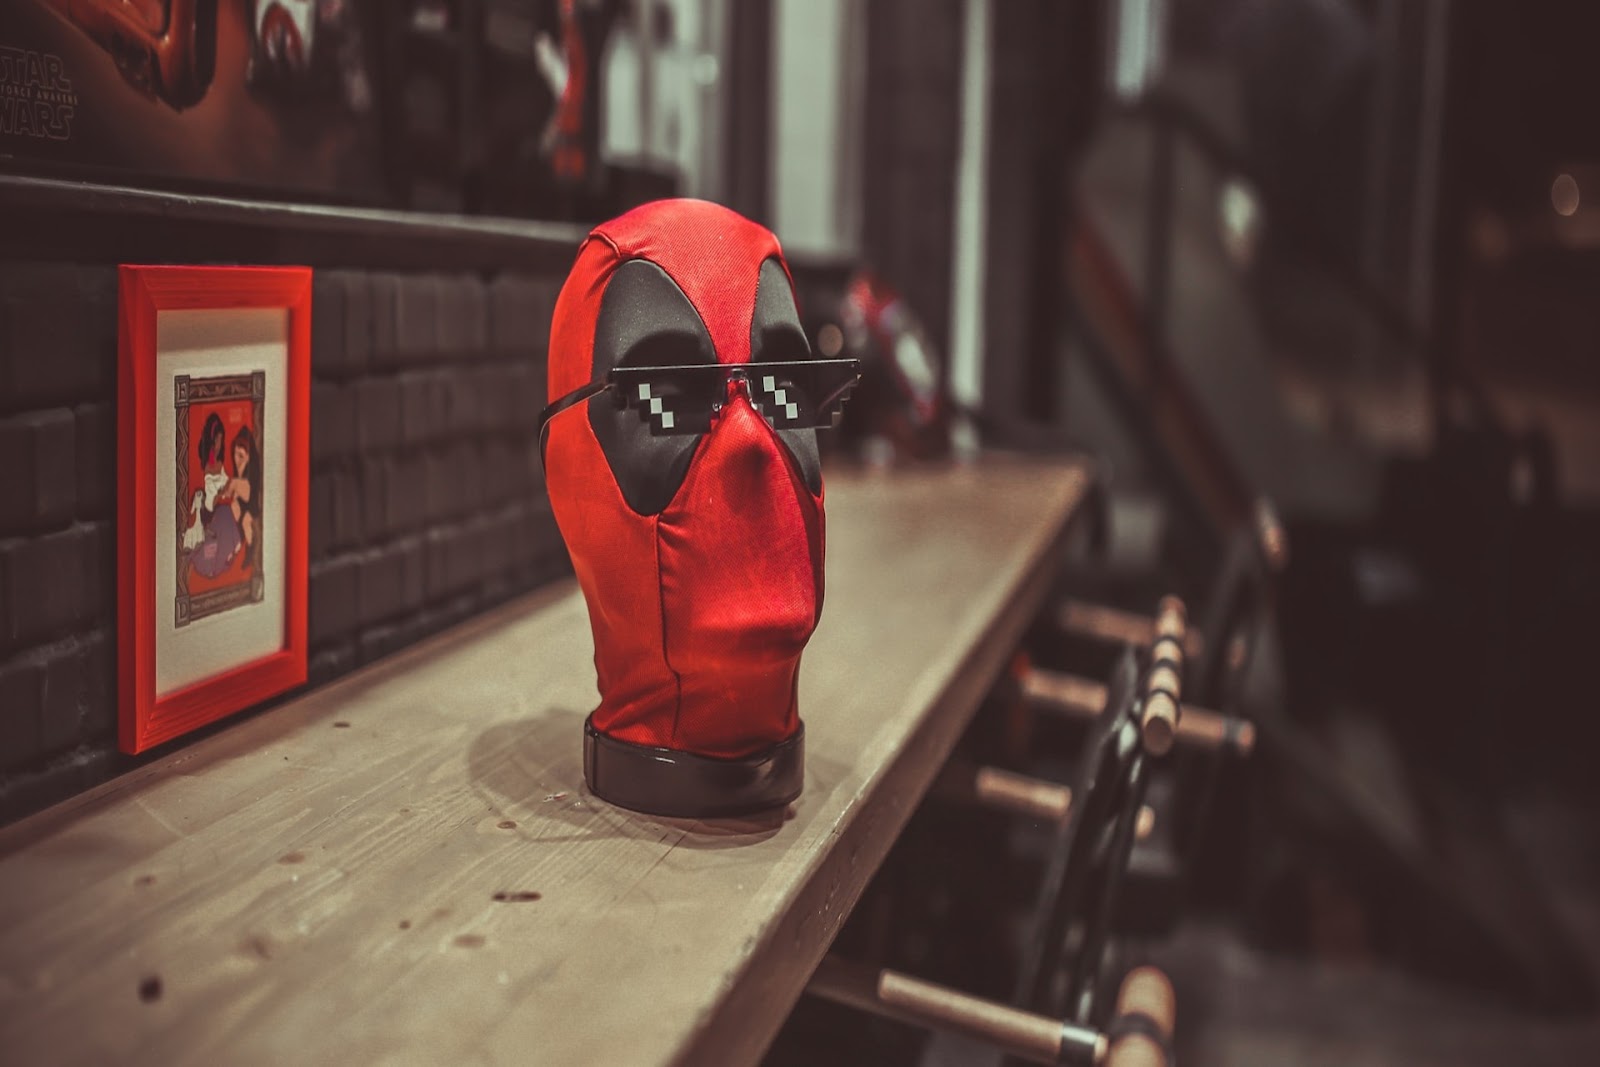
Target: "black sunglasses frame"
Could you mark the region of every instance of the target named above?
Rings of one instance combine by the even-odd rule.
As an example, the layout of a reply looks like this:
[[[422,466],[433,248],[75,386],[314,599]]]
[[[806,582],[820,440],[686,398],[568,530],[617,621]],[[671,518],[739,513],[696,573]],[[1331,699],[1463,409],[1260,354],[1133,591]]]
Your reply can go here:
[[[849,394],[860,380],[860,361],[855,359],[807,360],[734,364],[616,367],[607,372],[605,377],[574,390],[548,405],[538,417],[542,453],[546,429],[552,417],[609,389],[614,394],[617,407],[635,409],[653,436],[705,434],[726,400],[728,383],[742,382],[754,409],[776,430],[835,427]]]

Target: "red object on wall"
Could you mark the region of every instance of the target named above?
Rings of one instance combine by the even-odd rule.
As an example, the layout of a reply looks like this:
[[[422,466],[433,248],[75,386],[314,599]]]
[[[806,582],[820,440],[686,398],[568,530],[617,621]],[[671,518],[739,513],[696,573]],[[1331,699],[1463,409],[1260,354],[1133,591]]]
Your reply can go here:
[[[119,748],[128,753],[141,752],[305,682],[307,659],[306,622],[311,270],[299,267],[123,266],[120,270],[118,414],[118,672]],[[235,366],[214,377],[179,376],[173,430],[177,455],[157,455],[158,410],[175,405],[158,376],[157,316],[164,311],[282,309],[287,316],[281,381],[266,388],[266,372],[240,374]],[[282,616],[280,648],[224,667],[164,694],[157,693],[157,615],[175,605],[174,633],[230,611],[263,610],[263,587],[269,582],[280,587]],[[282,420],[281,449],[272,454],[262,445],[262,395],[283,398],[267,410],[267,420]],[[157,543],[157,501],[176,505],[175,543]],[[262,498],[262,462],[282,466],[282,499]],[[157,589],[157,553],[173,554],[175,597]],[[281,538],[282,559],[263,576],[261,548],[266,530]],[[281,510],[282,529],[261,517],[268,508]],[[212,418],[218,427],[215,448],[204,438]],[[179,493],[194,481],[194,498]],[[204,369],[204,355],[196,356],[195,369]]]

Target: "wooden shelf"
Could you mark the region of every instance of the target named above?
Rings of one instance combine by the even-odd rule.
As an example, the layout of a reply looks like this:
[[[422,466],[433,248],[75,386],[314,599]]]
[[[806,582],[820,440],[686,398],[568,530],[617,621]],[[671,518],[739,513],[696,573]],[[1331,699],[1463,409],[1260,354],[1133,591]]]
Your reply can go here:
[[[972,466],[880,474],[828,471],[828,581],[824,619],[806,653],[799,690],[809,749],[805,794],[787,812],[760,819],[706,822],[653,818],[613,808],[585,794],[580,765],[580,725],[596,700],[586,608],[572,583],[563,583],[206,739],[0,833],[0,1044],[16,1062],[441,1063],[745,1063],[757,1060],[1039,607],[1090,479],[1085,464],[992,456]]]

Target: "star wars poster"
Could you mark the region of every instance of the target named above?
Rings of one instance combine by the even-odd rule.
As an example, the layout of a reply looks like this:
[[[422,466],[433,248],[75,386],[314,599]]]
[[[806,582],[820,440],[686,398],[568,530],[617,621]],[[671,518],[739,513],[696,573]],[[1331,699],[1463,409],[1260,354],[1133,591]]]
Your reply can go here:
[[[382,192],[373,63],[375,44],[368,4],[350,0],[7,0],[0,4],[0,169],[152,187],[204,188],[216,191],[310,192],[347,200],[377,200]]]

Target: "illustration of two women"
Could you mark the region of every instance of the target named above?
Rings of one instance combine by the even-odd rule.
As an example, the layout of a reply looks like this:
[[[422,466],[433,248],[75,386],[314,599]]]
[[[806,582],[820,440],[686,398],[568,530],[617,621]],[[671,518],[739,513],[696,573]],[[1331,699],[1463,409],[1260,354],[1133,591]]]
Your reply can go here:
[[[184,540],[193,569],[204,578],[217,578],[233,565],[236,556],[243,552],[241,567],[247,570],[255,564],[261,512],[261,463],[258,445],[249,427],[241,427],[233,438],[231,449],[226,446],[226,433],[220,417],[213,412],[206,418],[197,448],[203,474],[202,485],[193,495]],[[233,469],[231,477],[226,470],[225,457],[230,451]]]

